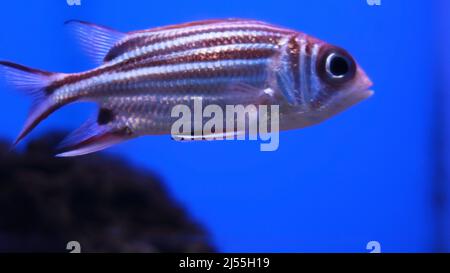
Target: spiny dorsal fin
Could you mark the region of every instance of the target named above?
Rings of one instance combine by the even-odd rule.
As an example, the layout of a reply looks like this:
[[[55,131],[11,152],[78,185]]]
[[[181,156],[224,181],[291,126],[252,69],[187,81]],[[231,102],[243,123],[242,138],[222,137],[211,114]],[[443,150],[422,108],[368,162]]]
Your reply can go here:
[[[94,24],[82,21],[76,20],[70,20],[65,22],[65,24],[71,32],[75,35],[84,51],[92,58],[96,65],[102,65],[105,57],[113,46],[120,40],[126,36],[126,33],[121,32],[107,27]]]

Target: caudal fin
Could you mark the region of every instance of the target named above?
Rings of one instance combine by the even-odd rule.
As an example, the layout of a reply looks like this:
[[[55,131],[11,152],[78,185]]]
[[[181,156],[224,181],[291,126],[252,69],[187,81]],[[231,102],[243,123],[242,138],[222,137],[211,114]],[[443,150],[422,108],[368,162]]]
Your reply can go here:
[[[52,83],[59,74],[35,69],[18,64],[6,61],[0,61],[0,76],[4,77],[7,83],[26,94],[32,97],[33,101],[32,106],[24,126],[23,128],[14,142],[14,145],[18,144],[24,137],[44,119],[59,107],[53,100],[51,96],[46,91],[47,87]]]

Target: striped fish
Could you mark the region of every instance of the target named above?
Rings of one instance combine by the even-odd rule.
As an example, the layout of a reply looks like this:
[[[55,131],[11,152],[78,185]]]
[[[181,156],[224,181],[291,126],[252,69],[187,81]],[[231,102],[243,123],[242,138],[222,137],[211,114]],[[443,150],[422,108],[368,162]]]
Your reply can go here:
[[[7,81],[16,87],[33,96],[34,103],[23,128],[16,140],[15,145],[44,119],[59,108],[72,102],[85,101],[97,102],[99,109],[98,113],[63,141],[64,152],[59,156],[73,156],[94,152],[132,138],[144,135],[169,134],[172,123],[171,110],[177,104],[192,105],[193,98],[201,98],[204,104],[215,104],[222,107],[228,104],[259,105],[280,105],[280,129],[285,130],[305,127],[319,122],[370,96],[370,81],[363,71],[346,51],[300,32],[253,20],[227,19],[201,21],[125,33],[101,26],[79,21],[68,21],[67,25],[79,39],[84,49],[97,63],[98,67],[84,72],[71,74],[47,72],[6,61],[0,61],[0,66]]]

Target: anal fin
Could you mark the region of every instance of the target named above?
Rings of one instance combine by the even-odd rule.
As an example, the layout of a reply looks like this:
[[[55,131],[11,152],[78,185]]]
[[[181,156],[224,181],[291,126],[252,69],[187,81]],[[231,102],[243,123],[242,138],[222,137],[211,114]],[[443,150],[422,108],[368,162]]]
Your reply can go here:
[[[65,138],[60,144],[58,148],[61,152],[56,155],[58,157],[68,157],[88,154],[91,153],[102,150],[111,146],[127,140],[131,138],[131,133],[127,127],[120,128],[116,128],[109,125],[102,125],[98,124],[97,119],[92,118]]]

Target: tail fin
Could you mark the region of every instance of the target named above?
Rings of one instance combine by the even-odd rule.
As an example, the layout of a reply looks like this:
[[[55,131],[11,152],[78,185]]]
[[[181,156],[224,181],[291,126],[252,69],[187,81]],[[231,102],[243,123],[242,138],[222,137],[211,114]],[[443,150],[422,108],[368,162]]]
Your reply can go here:
[[[30,96],[33,98],[32,106],[27,119],[23,128],[16,139],[14,145],[18,144],[24,137],[44,119],[59,107],[46,92],[46,88],[51,84],[58,74],[31,68],[18,64],[6,61],[0,61],[0,73],[10,85]]]

